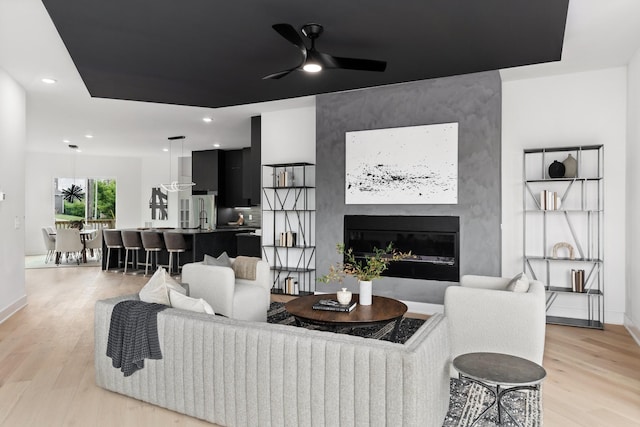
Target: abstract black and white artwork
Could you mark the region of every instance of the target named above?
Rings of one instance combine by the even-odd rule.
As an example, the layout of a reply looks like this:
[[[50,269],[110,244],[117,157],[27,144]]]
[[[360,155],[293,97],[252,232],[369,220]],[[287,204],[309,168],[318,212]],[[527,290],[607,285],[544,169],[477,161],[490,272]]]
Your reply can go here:
[[[439,124],[347,132],[345,139],[345,204],[458,204],[458,123]]]

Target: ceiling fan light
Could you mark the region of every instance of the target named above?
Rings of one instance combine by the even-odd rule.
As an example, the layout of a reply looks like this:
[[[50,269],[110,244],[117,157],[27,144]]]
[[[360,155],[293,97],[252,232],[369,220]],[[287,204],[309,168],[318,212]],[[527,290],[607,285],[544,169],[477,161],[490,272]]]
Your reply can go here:
[[[303,66],[303,70],[307,72],[314,73],[319,72],[323,69],[322,68],[319,64],[315,63],[307,63]]]

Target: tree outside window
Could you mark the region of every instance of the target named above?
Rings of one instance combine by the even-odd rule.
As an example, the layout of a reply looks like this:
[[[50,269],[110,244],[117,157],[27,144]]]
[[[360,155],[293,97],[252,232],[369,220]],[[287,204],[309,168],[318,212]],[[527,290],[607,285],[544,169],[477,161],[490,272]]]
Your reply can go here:
[[[111,219],[115,219],[116,205],[116,181],[112,179],[88,178],[89,179],[69,178],[54,178],[55,198],[55,215],[56,221],[81,221]],[[83,196],[79,201],[77,197],[68,197],[65,201],[65,195],[69,195],[70,191],[74,185],[81,188]]]

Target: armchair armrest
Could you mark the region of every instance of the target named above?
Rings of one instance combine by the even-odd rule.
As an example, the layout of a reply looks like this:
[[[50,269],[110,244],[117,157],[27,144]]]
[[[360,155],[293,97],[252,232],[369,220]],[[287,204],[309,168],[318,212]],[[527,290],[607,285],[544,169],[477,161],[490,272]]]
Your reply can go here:
[[[266,311],[269,308],[271,300],[270,296],[272,284],[271,280],[270,269],[268,262],[261,260],[256,263],[256,280],[236,279],[236,283],[258,285],[265,289],[266,294],[266,298],[264,302]],[[235,258],[230,258],[232,262],[235,261]]]
[[[235,277],[232,269],[228,267],[224,267],[205,265],[201,263],[192,263],[183,265],[182,272],[182,281],[189,284],[189,293],[192,298],[202,298],[211,305],[215,312],[231,318],[233,314],[233,303],[235,287]]]
[[[462,275],[460,282],[460,286],[470,288],[494,289],[497,290],[505,290],[508,284],[511,279],[509,278],[474,275]]]
[[[444,307],[445,315],[448,321],[452,352],[452,359],[461,354],[472,352],[499,352],[520,356],[542,365],[545,336],[545,289],[540,281],[532,281],[528,292],[522,293],[463,286],[452,286],[446,289]]]

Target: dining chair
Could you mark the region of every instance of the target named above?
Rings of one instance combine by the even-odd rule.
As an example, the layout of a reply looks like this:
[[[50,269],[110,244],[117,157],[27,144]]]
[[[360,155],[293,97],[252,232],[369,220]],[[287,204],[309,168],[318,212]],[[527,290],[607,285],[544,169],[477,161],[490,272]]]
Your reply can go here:
[[[101,230],[97,230],[96,235],[93,239],[87,240],[85,242],[85,250],[90,250],[91,256],[93,256],[94,250],[97,255],[97,259],[101,259],[102,255],[103,235]]]
[[[50,234],[46,227],[42,227],[42,232],[45,246],[47,253],[45,259],[45,264],[52,260],[55,254],[56,244],[56,238],[54,235]]]
[[[71,228],[69,229],[61,229],[57,230],[55,247],[56,259],[56,264],[59,265],[63,254],[66,255],[68,261],[72,255],[75,255],[78,266],[80,262],[80,254],[83,250],[84,246],[80,238],[80,234],[78,229]]]

